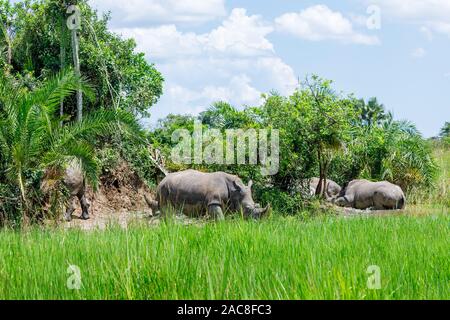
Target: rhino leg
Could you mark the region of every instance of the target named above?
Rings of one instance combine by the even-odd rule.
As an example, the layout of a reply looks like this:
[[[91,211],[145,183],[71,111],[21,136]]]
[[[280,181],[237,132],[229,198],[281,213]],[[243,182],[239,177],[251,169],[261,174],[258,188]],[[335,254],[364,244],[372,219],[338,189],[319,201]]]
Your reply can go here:
[[[81,218],[84,220],[88,220],[90,218],[89,215],[89,207],[90,207],[84,194],[82,196],[78,196],[79,201],[82,209],[82,214]]]
[[[75,198],[73,197],[71,197],[68,202],[68,206],[64,215],[64,220],[68,222],[70,222],[72,219],[72,215],[75,210],[75,206],[74,202]]]
[[[208,208],[208,212],[210,216],[214,218],[214,220],[219,221],[225,220],[224,219],[224,217],[222,209],[220,205],[210,205]]]

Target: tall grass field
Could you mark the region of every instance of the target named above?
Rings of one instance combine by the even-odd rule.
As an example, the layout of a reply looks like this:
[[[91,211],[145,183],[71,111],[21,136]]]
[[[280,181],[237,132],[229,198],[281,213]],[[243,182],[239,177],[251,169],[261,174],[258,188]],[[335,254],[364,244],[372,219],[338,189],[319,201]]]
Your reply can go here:
[[[188,226],[168,221],[152,227],[139,225],[125,229],[113,226],[103,231],[33,229],[26,232],[0,231],[0,299],[445,299],[450,297],[450,219],[444,208],[433,213],[423,216],[394,215],[384,216],[334,217],[321,217],[305,220],[299,218],[274,216],[261,222],[231,220],[221,223],[196,224]]]

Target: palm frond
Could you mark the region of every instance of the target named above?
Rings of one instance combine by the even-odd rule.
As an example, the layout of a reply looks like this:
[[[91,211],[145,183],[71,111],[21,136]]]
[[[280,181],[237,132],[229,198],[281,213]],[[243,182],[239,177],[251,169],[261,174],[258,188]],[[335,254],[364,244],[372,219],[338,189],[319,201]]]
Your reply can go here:
[[[75,122],[67,125],[63,128],[55,135],[58,144],[62,145],[66,145],[78,140],[90,141],[93,142],[95,138],[99,136],[110,135],[118,132],[125,134],[138,141],[144,141],[144,135],[142,130],[132,114],[118,109],[114,110],[100,110],[92,113],[85,116],[83,120],[79,122]]]
[[[59,106],[61,100],[71,95],[77,90],[81,89],[84,95],[90,99],[93,99],[93,90],[84,79],[77,76],[75,74],[71,69],[65,69],[49,79],[31,95],[28,104],[37,106],[42,109],[43,113],[49,115],[53,115]]]
[[[81,141],[63,146],[59,146],[59,148],[54,148],[50,150],[43,155],[40,167],[43,169],[50,167],[62,169],[69,163],[74,160],[79,161],[82,169],[89,183],[95,188],[97,187],[98,181],[99,166],[94,156],[95,153],[93,147],[88,143]]]

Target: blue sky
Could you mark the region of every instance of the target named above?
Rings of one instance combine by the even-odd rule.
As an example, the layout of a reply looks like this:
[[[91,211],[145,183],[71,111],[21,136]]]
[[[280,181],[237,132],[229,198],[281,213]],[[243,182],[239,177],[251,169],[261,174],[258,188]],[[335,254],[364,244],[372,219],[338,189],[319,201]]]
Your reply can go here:
[[[274,89],[283,94],[290,94],[305,75],[314,73],[334,81],[336,90],[366,98],[376,96],[397,118],[412,120],[426,137],[437,135],[444,122],[450,119],[450,0],[371,0],[325,1],[267,0],[253,1],[231,0],[107,0],[90,0],[101,11],[110,10],[112,14],[110,28],[126,37],[136,38],[139,50],[145,52],[149,61],[155,63],[166,79],[164,94],[159,103],[153,107],[150,124],[170,113],[199,113],[217,100],[226,100],[238,107],[257,104],[261,101],[260,94]]]

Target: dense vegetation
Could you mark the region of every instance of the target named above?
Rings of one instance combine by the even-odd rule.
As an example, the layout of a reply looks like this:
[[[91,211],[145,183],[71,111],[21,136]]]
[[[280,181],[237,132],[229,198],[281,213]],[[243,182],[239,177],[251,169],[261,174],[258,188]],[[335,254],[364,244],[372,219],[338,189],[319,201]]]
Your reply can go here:
[[[44,170],[55,169],[55,163],[61,170],[73,157],[82,162],[86,175],[94,186],[98,175],[121,158],[125,159],[150,186],[157,183],[157,172],[148,149],[142,145],[143,139],[133,139],[122,134],[128,130],[113,130],[120,120],[138,135],[142,135],[136,123],[143,116],[148,116],[150,108],[162,93],[163,78],[153,65],[146,62],[144,55],[134,51],[136,45],[133,40],[124,40],[107,29],[108,16],[100,17],[85,0],[75,1],[50,0],[24,1],[11,5],[8,1],[0,0],[0,49],[1,86],[0,95],[0,120],[2,124],[0,135],[0,221],[24,215],[32,220],[40,214],[39,181]],[[264,103],[260,106],[237,108],[225,102],[218,102],[198,116],[171,115],[160,120],[156,129],[146,134],[153,148],[159,149],[166,160],[166,166],[173,171],[191,167],[206,171],[224,170],[255,181],[255,197],[262,203],[271,203],[280,213],[295,214],[311,205],[297,191],[303,179],[317,176],[324,180],[330,178],[342,185],[355,178],[386,180],[399,184],[409,195],[430,194],[436,187],[437,167],[432,155],[432,144],[424,140],[414,125],[406,121],[397,121],[374,97],[367,101],[334,91],[332,82],[316,76],[306,78],[291,96],[285,97],[273,92],[264,96]],[[254,165],[201,164],[183,165],[172,163],[170,155],[174,144],[172,137],[174,131],[181,128],[193,132],[195,120],[201,121],[203,128],[217,129],[223,132],[227,129],[278,129],[280,134],[280,162],[277,174],[270,176],[262,175],[259,167]],[[71,58],[70,33],[65,26],[65,6],[74,2],[82,8],[83,28],[79,31],[81,70],[84,79],[78,79],[70,72]],[[82,123],[74,123],[76,110],[74,90],[83,89],[86,97],[84,105],[88,115]],[[445,148],[448,138],[448,122],[439,137]],[[432,198],[436,202],[448,203],[448,193]],[[316,192],[319,197],[324,193],[320,184]],[[414,195],[416,201],[424,199]]]
[[[9,223],[15,225],[30,221],[39,221],[46,218],[42,209],[43,199],[39,185],[44,172],[53,171],[60,177],[64,167],[74,160],[79,161],[91,186],[95,187],[103,165],[98,152],[112,141],[126,140],[134,149],[141,147],[145,140],[137,120],[146,114],[162,93],[163,78],[153,65],[146,62],[143,54],[133,52],[136,46],[132,39],[125,40],[107,30],[108,17],[99,17],[89,6],[86,1],[62,1],[58,0],[24,1],[12,4],[8,1],[0,0],[0,216],[0,224]],[[83,28],[79,31],[81,68],[82,78],[76,76],[71,70],[72,47],[70,43],[70,33],[66,26],[66,7],[70,4],[78,4],[82,11]],[[85,98],[83,107],[85,116],[81,122],[75,122],[76,108],[75,90],[82,90]],[[55,188],[55,194],[51,196],[53,204],[51,214],[60,211],[65,198],[64,190]]]
[[[434,188],[438,169],[432,155],[432,145],[424,139],[414,125],[406,121],[396,121],[373,97],[367,104],[362,100],[334,92],[330,81],[314,76],[305,80],[302,86],[290,97],[284,97],[274,93],[265,96],[265,103],[258,107],[250,107],[240,110],[224,102],[217,103],[197,117],[171,115],[159,122],[157,129],[149,134],[153,144],[161,148],[168,158],[174,143],[171,138],[174,131],[181,128],[193,131],[195,120],[201,121],[204,128],[212,128],[221,130],[243,128],[279,129],[280,134],[280,168],[276,175],[269,177],[262,176],[258,167],[251,165],[196,165],[182,166],[169,162],[168,166],[174,170],[192,166],[204,170],[221,170],[235,173],[242,177],[256,181],[257,194],[263,201],[272,203],[279,212],[295,213],[308,203],[298,195],[298,186],[303,179],[315,176],[324,178],[330,178],[342,185],[353,179],[362,178],[373,180],[387,180],[399,185],[408,193],[420,192],[427,193]],[[319,196],[322,190],[316,190]]]

